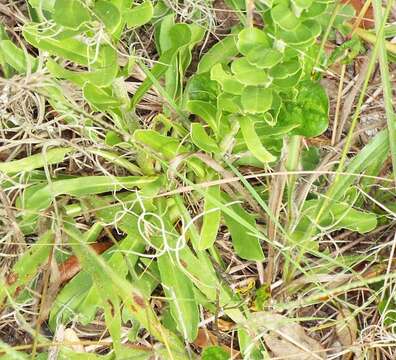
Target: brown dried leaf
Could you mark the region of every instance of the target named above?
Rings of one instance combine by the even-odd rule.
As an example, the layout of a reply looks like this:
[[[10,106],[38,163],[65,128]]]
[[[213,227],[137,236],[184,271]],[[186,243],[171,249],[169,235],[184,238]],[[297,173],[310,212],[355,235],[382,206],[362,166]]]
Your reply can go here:
[[[195,346],[202,348],[209,346],[218,345],[218,341],[216,336],[209,330],[201,328],[198,331],[198,335],[194,343]]]
[[[263,338],[265,343],[274,356],[280,359],[309,360],[318,360],[325,359],[326,357],[325,351],[319,342],[308,336],[305,332],[304,328],[293,320],[278,314],[263,312],[253,314],[248,325],[250,329],[255,328],[262,331],[268,330],[263,336]]]

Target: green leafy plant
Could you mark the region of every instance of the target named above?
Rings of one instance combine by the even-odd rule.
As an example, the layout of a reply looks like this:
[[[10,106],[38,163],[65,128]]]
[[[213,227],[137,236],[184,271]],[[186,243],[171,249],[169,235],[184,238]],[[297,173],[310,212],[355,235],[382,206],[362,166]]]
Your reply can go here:
[[[12,193],[15,182],[24,181],[20,193],[15,197],[16,223],[23,236],[35,238],[35,244],[13,265],[7,278],[2,281],[1,298],[5,304],[35,298],[33,289],[43,264],[64,263],[65,258],[74,259],[81,265],[72,279],[59,285],[48,313],[48,325],[52,331],[76,321],[88,325],[101,313],[112,340],[112,352],[98,358],[147,358],[155,356],[172,359],[195,358],[190,345],[196,341],[203,315],[224,316],[237,325],[240,352],[246,358],[257,359],[266,358],[268,345],[260,342],[261,333],[245,327],[253,311],[264,311],[273,304],[270,271],[264,285],[262,263],[275,260],[271,248],[279,250],[286,292],[295,272],[304,273],[303,263],[306,253],[327,260],[334,270],[341,263],[320,253],[318,241],[323,234],[343,229],[364,234],[377,228],[377,216],[364,205],[361,195],[353,188],[357,174],[377,175],[389,149],[387,133],[381,132],[349,162],[346,177],[338,177],[328,199],[319,191],[301,191],[301,199],[296,196],[296,173],[301,163],[303,170],[314,172],[323,157],[315,146],[300,152],[302,139],[320,136],[329,128],[329,99],[320,81],[321,71],[336,63],[349,64],[362,49],[360,40],[352,37],[329,56],[324,53],[323,47],[333,28],[345,31],[344,18],[349,8],[338,16],[339,5],[329,0],[279,0],[256,2],[256,10],[264,25],[255,26],[251,20],[252,11],[241,1],[229,1],[243,21],[201,55],[196,54],[208,36],[207,28],[195,20],[198,15],[194,11],[191,21],[181,22],[167,2],[146,0],[137,4],[125,0],[71,1],[28,0],[31,20],[24,24],[22,32],[27,48],[20,47],[0,28],[0,63],[4,76],[39,74],[46,80],[35,91],[44,98],[52,118],[72,128],[89,146],[80,146],[67,138],[30,155],[0,164],[0,172],[7,178],[1,186]],[[261,283],[253,302],[230,285],[225,274],[227,268],[217,244],[220,233],[238,261],[257,265]],[[156,58],[146,63],[134,49],[124,46],[141,26],[152,27]],[[94,158],[99,169],[88,175],[64,171],[64,164],[80,157]],[[127,338],[136,341],[142,333],[161,343],[148,349],[130,349],[124,345],[124,326],[131,323]],[[272,169],[280,169],[281,180],[249,181],[241,169],[256,169],[269,178]],[[229,354],[220,346],[208,346],[202,350],[202,359],[226,359]],[[96,254],[90,245],[105,238],[112,244],[103,254]],[[79,358],[80,354],[62,346],[60,358]],[[274,196],[279,203],[285,202],[285,219],[280,217]],[[15,351],[0,343],[1,351],[16,359]],[[79,95],[78,102],[64,90],[66,84]],[[148,109],[144,102],[156,96],[156,107]],[[162,304],[154,310],[152,298]],[[373,183],[360,181],[366,188]]]

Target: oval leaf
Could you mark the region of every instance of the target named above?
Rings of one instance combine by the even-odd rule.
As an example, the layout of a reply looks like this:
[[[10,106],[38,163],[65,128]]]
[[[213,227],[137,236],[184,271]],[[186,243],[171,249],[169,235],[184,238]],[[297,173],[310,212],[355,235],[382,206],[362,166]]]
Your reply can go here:
[[[263,113],[269,110],[271,106],[273,98],[272,91],[269,89],[261,87],[247,86],[243,91],[241,97],[241,102],[244,112],[252,114]]]
[[[244,55],[248,55],[249,51],[256,47],[261,46],[267,47],[267,48],[271,47],[271,42],[269,38],[265,32],[256,28],[251,27],[244,29],[238,34],[237,48],[238,47],[240,53]]]

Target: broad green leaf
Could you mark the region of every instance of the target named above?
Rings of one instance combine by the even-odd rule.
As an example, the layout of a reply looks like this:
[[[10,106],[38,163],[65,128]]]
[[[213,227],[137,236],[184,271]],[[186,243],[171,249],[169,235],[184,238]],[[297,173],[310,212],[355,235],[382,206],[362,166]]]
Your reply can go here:
[[[183,336],[183,338],[191,342],[194,341],[198,333],[199,313],[198,306],[195,299],[192,281],[179,269],[175,258],[166,253],[157,258],[158,266],[161,278],[161,283],[170,306],[172,316],[176,323],[179,331]]]
[[[9,78],[13,76],[14,70],[8,63],[6,59],[6,55],[4,50],[3,50],[1,51],[0,52],[0,65],[4,78]],[[10,40],[10,39],[4,27],[0,23],[0,42],[4,40]],[[1,46],[0,44],[0,48],[1,50]]]
[[[311,171],[315,170],[320,161],[320,153],[318,148],[313,146],[306,148],[302,152],[301,158],[301,162],[303,169],[304,170]]]
[[[321,26],[317,21],[309,20],[305,22],[300,24],[296,28],[291,31],[286,31],[280,32],[279,37],[290,46],[304,46],[306,47],[315,42],[316,38],[320,35],[321,31]]]
[[[226,63],[234,56],[238,54],[238,49],[236,45],[236,41],[235,36],[230,35],[225,38],[219,42],[214,45],[201,59],[198,65],[197,74],[207,72],[211,70],[213,66],[219,63]]]
[[[21,159],[8,162],[4,162],[0,163],[0,171],[6,174],[17,173],[22,171],[26,172],[41,168],[46,165],[55,164],[62,162],[67,154],[74,150],[71,148],[54,148],[48,150],[44,153],[37,154]]]
[[[217,101],[217,105],[220,110],[225,111],[232,113],[237,113],[242,112],[242,107],[241,103],[240,96],[230,94],[226,93],[222,93],[218,96]]]
[[[33,244],[29,248],[18,260],[14,265],[7,277],[7,285],[0,287],[0,299],[2,303],[8,293],[12,297],[17,296],[16,292],[20,291],[24,287],[34,278],[40,269],[48,260],[49,255],[52,250],[54,236],[51,231],[47,231]]]
[[[191,139],[195,145],[204,151],[207,152],[216,154],[220,152],[220,150],[218,146],[214,140],[209,136],[205,130],[205,128],[199,123],[192,123],[191,126]]]
[[[271,48],[271,43],[270,39],[266,33],[262,30],[252,27],[248,27],[250,28],[246,28],[239,32],[238,37],[237,46],[240,53],[247,56],[250,51],[256,47],[264,47]]]
[[[230,354],[220,346],[211,346],[204,348],[201,358],[203,360],[227,360],[230,358]]]
[[[327,212],[322,216],[318,225],[322,228],[324,228],[328,231],[332,231],[340,229],[346,229],[358,232],[362,234],[367,233],[375,229],[377,225],[377,218],[375,214],[357,210],[352,207],[351,204],[343,202],[333,202]],[[310,219],[314,218],[316,208],[318,204],[318,200],[309,200],[305,202],[303,210],[303,217],[298,226],[297,227],[297,231],[304,231],[308,226],[311,221]]]
[[[93,49],[90,53],[88,46],[82,42],[73,38],[61,39],[56,38],[56,34],[52,31],[48,31],[43,33],[39,32],[37,24],[30,24],[23,27],[23,36],[29,43],[39,49],[47,52],[52,55],[59,56],[82,65],[88,66],[89,62],[88,54],[92,54],[92,58],[95,56]]]
[[[186,103],[186,108],[189,112],[198,116],[208,124],[215,134],[217,134],[218,130],[217,111],[216,107],[210,104],[203,101],[195,100],[191,100]]]
[[[301,69],[301,65],[298,59],[299,58],[295,58],[278,64],[269,70],[269,73],[271,77],[278,79],[283,79],[291,76],[297,73]]]
[[[132,9],[127,9],[123,11],[122,15],[125,20],[127,24],[128,28],[133,28],[141,26],[149,22],[153,16],[153,8],[151,0],[144,0],[143,3],[133,7]]]
[[[212,104],[216,102],[216,100],[218,89],[218,83],[210,79],[210,73],[203,73],[201,74],[192,76],[189,80],[185,92],[185,101],[192,100],[200,100],[206,102],[212,103]]]
[[[310,6],[310,8],[305,10],[303,13],[304,18],[313,18],[317,17],[322,14],[326,11],[328,5],[325,3],[320,3],[316,1]]]
[[[263,46],[259,46],[254,48],[250,50],[247,56],[247,60],[252,64],[256,66],[261,69],[268,69],[273,67],[281,61],[283,57],[282,53],[277,50],[268,48]]]
[[[84,97],[89,103],[98,108],[102,110],[105,110],[118,107],[122,105],[121,100],[112,95],[111,91],[107,88],[101,88],[91,83],[86,83],[83,88],[83,93]]]
[[[273,98],[272,91],[269,89],[261,87],[249,86],[243,90],[241,97],[241,101],[242,107],[244,112],[252,114],[263,113],[267,111],[271,108]]]
[[[245,87],[236,77],[226,72],[221,64],[217,64],[211,68],[211,79],[217,81],[221,86],[223,91],[235,95],[240,95]]]
[[[301,68],[299,71],[292,75],[284,78],[274,78],[273,81],[273,85],[278,87],[282,89],[290,89],[296,87],[300,80],[303,72]]]
[[[163,54],[164,52],[173,48],[172,43],[173,39],[170,35],[170,31],[173,27],[175,24],[175,18],[174,14],[171,13],[163,17],[158,27],[156,28],[158,29],[156,34],[156,44],[158,51],[159,54]]]
[[[239,58],[231,63],[231,69],[237,79],[242,83],[246,85],[262,85],[269,82],[269,79],[267,74],[264,70],[260,69],[254,65],[250,64],[246,58]]]
[[[181,23],[177,23],[168,28],[168,26],[165,27],[161,26],[161,31],[160,38],[166,38],[167,42],[166,45],[179,50],[180,52],[176,58],[175,56],[165,74],[165,91],[171,99],[177,99],[180,97],[182,90],[182,85],[184,74],[192,59],[191,51],[197,39],[194,37],[199,36],[195,26]],[[165,30],[168,33],[164,34]]]
[[[127,189],[136,187],[140,188],[157,180],[157,177],[133,176],[120,177],[98,176],[89,176],[85,177],[81,177],[54,181],[43,188],[35,192],[32,196],[25,200],[26,210],[42,210],[48,207],[53,199],[58,196],[66,194],[68,195],[77,197],[86,195],[97,194],[110,191],[117,191],[125,188]]]
[[[234,249],[237,255],[246,260],[257,261],[264,261],[264,255],[258,238],[254,235],[249,232],[240,222],[235,219],[230,215],[223,212],[224,219],[228,229],[230,232]],[[228,207],[231,208],[233,212],[239,216],[247,222],[252,226],[256,227],[256,222],[253,216],[243,209],[240,204],[234,204]],[[230,202],[231,199],[224,195],[227,201]]]
[[[192,40],[192,32],[190,27],[188,24],[180,23],[175,23],[169,30],[168,36],[171,44],[171,48],[173,48],[178,49],[190,44]]]
[[[88,176],[54,181],[51,183],[34,191],[26,189],[22,197],[23,201],[23,218],[20,224],[23,231],[27,233],[33,230],[40,211],[45,210],[57,196],[64,195],[68,195],[77,197],[87,195],[97,194],[112,191],[117,191],[121,189],[128,189],[136,187],[140,188],[158,179],[157,177],[132,176],[122,177],[96,176]]]
[[[308,81],[301,83],[301,88],[297,98],[290,109],[290,115],[291,119],[298,119],[300,123],[300,127],[296,128],[293,132],[295,134],[311,137],[317,136],[321,134],[327,129],[328,125],[329,100],[324,88],[319,84]]]
[[[19,73],[22,74],[26,73],[29,68],[31,72],[34,72],[37,68],[38,63],[38,59],[33,57],[26,52],[26,53],[21,49],[16,46],[12,41],[8,40],[0,40],[0,52],[2,57],[4,61]]]
[[[91,20],[90,13],[86,5],[79,0],[56,0],[54,7],[53,20],[58,24],[68,28],[75,29],[79,28],[82,24]]]
[[[290,31],[296,28],[300,22],[299,20],[293,12],[286,4],[282,3],[281,3],[272,8],[271,11],[271,15],[274,22],[280,27],[285,30]]]
[[[87,292],[92,287],[92,280],[88,273],[84,271],[81,271],[62,288],[52,305],[49,320],[49,325],[52,330],[55,331],[56,327],[59,323],[67,324],[77,314],[76,310],[83,300]]]
[[[179,141],[175,138],[170,137],[162,135],[157,132],[153,130],[136,130],[134,134],[134,140],[149,147],[154,150],[158,153],[162,155],[165,159],[170,160],[174,158],[179,152],[186,152],[185,147],[181,145]]]
[[[103,23],[110,34],[113,34],[121,24],[121,14],[118,8],[110,1],[100,0],[95,3],[93,10],[96,15]]]
[[[276,159],[263,145],[255,130],[255,126],[254,122],[250,117],[246,116],[239,117],[239,122],[241,129],[243,137],[247,146],[250,151],[257,159],[263,163],[274,162]]]
[[[117,145],[123,142],[123,140],[119,135],[119,134],[113,131],[108,131],[106,134],[105,140],[105,144],[112,147]]]
[[[115,79],[118,73],[117,54],[115,49],[107,45],[105,45],[100,48],[99,54],[100,64],[95,63],[91,65],[92,71],[83,71],[79,72],[68,70],[58,64],[54,61],[50,59],[47,62],[47,68],[53,76],[69,80],[82,87],[88,82],[96,86],[101,87],[109,86]]]
[[[34,8],[39,10],[43,10],[51,12],[53,12],[54,7],[55,3],[56,0],[29,0],[29,4]]]
[[[221,211],[216,206],[213,202],[213,198],[219,201],[221,200],[220,193],[220,185],[215,185],[207,188],[205,192],[204,203],[204,213],[203,220],[198,246],[198,250],[204,250],[212,247],[216,239],[220,225],[221,217]]]

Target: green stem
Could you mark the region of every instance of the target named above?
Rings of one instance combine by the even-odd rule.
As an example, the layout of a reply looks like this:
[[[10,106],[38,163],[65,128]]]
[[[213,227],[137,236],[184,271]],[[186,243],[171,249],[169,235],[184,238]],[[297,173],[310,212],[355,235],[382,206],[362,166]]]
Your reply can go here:
[[[286,164],[285,163],[286,170],[292,172],[298,170],[299,160],[300,156],[301,136],[295,135],[290,137],[288,145],[288,150]],[[288,189],[287,187],[288,195],[288,207],[289,225],[291,225],[290,223],[293,218],[293,208],[294,192],[296,185],[296,175],[288,175]]]
[[[374,0],[373,4],[375,16],[375,25],[379,50],[379,59],[383,92],[383,96],[385,105],[385,109],[387,117],[387,124],[389,132],[389,138],[394,178],[396,184],[396,119],[392,102],[393,96],[389,71],[388,62],[388,55],[386,50],[384,34],[384,26],[380,26],[380,21],[382,17],[382,8],[380,0]],[[389,0],[386,12],[388,14],[392,5],[393,1]]]

